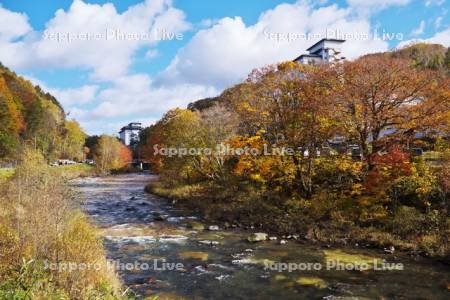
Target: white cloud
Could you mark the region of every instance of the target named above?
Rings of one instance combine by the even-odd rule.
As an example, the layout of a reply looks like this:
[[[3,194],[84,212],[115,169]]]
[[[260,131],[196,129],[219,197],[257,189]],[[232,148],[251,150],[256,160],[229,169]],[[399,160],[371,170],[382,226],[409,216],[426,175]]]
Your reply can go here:
[[[426,2],[425,0],[425,5],[428,7],[433,5],[440,6],[444,3],[445,3],[445,0],[427,0]]]
[[[114,80],[112,86],[98,92],[96,99],[98,105],[91,109],[73,109],[71,115],[79,119],[84,126],[94,132],[101,128],[91,123],[101,118],[108,124],[115,124],[116,119],[133,120],[148,117],[157,118],[167,110],[176,107],[184,107],[190,102],[198,99],[217,95],[223,89],[245,78],[253,68],[292,59],[305,52],[305,50],[319,38],[310,39],[300,38],[294,41],[276,40],[270,34],[302,34],[311,33],[325,36],[326,32],[325,28],[334,33],[338,30],[339,34],[352,33],[355,37],[347,41],[343,46],[343,55],[349,58],[354,58],[365,53],[388,50],[387,41],[367,39],[372,30],[369,20],[355,15],[353,10],[348,8],[340,8],[335,5],[314,8],[303,1],[295,4],[283,4],[263,13],[255,24],[248,26],[240,17],[224,18],[197,32],[184,48],[180,49],[168,67],[154,80],[147,75],[140,74],[121,76]]]
[[[151,59],[157,57],[159,55],[159,51],[156,49],[151,49],[147,51],[145,55],[146,58]]]
[[[432,37],[428,39],[425,40],[426,42],[435,43],[441,44],[447,47],[450,47],[450,27],[445,30],[437,33]]]
[[[95,101],[96,94],[99,89],[98,85],[87,84],[79,87],[73,88],[68,88],[62,89],[48,86],[46,83],[32,76],[28,75],[20,75],[30,81],[34,85],[38,85],[42,90],[51,94],[56,97],[56,98],[65,108],[69,107],[73,107]]]
[[[26,15],[21,13],[12,12],[3,8],[0,2],[0,41],[8,41],[12,39],[20,37],[26,34],[31,31],[31,27],[28,22],[28,19]]]
[[[366,7],[381,8],[385,8],[389,6],[400,5],[404,5],[408,4],[411,0],[347,0],[347,2],[350,6],[359,7]]]
[[[128,118],[124,118],[122,119],[118,119],[110,121],[106,121],[103,119],[95,119],[81,122],[82,129],[89,128],[88,132],[93,135],[93,134],[97,135],[106,134],[117,135],[120,128],[132,121]],[[145,127],[149,126],[155,123],[159,118],[137,118],[131,120],[134,122],[140,122]]]
[[[282,4],[262,14],[256,24],[247,26],[240,17],[220,19],[213,27],[198,31],[185,47],[180,50],[165,71],[161,73],[157,79],[157,83],[170,83],[174,84],[185,83],[212,86],[219,90],[243,79],[254,68],[286,60],[292,60],[319,39],[307,39],[300,37],[294,41],[278,41],[273,37],[279,34],[285,36],[289,34],[298,35],[311,33],[325,36],[327,28],[330,33],[338,31],[342,34],[352,34],[354,38],[343,44],[343,54],[350,59],[369,52],[388,50],[388,43],[381,40],[368,39],[361,36],[371,34],[370,20],[355,16],[353,10],[340,8],[335,5],[326,6],[315,9],[305,2],[299,2],[295,4]]]
[[[406,46],[412,44],[420,42],[431,43],[444,45],[446,47],[450,47],[450,27],[445,30],[437,33],[433,36],[427,39],[416,39],[404,41],[398,44],[396,48],[401,48]]]
[[[85,3],[81,0],[75,0],[67,11],[61,9],[56,12],[54,17],[46,23],[45,32],[41,35],[35,32],[26,36],[26,39],[15,42],[0,43],[0,59],[4,64],[16,69],[29,69],[30,67],[63,68],[81,67],[93,72],[91,78],[98,80],[109,80],[126,74],[131,63],[133,56],[139,48],[157,44],[156,32],[163,29],[167,32],[174,33],[179,33],[189,28],[183,12],[172,7],[170,0],[149,0],[130,7],[124,13],[118,13],[113,4],[109,3],[102,5]],[[56,34],[69,34],[74,38],[70,41],[56,41]],[[27,33],[28,22],[22,29],[7,33],[13,36]],[[130,34],[136,36],[119,40],[119,33]],[[23,15],[15,14],[15,18],[23,19]],[[13,21],[6,28],[14,28]],[[86,40],[86,34],[90,34],[90,40]]]
[[[204,19],[200,21],[199,26],[203,28],[206,28],[210,27],[218,22],[218,19],[211,19],[207,18],[209,19]]]
[[[438,17],[437,17],[434,23],[435,28],[437,29],[441,27],[441,25],[443,18],[444,17],[440,16]]]
[[[74,41],[70,43],[60,43],[42,40],[38,33],[22,30],[14,35],[26,35],[22,41],[0,43],[0,60],[12,67],[83,68],[91,73],[91,79],[107,81],[111,85],[101,88],[96,84],[86,84],[76,88],[64,89],[46,88],[63,103],[66,110],[82,124],[90,133],[115,132],[126,123],[132,121],[155,122],[166,110],[176,107],[184,107],[190,102],[198,99],[217,95],[225,88],[245,78],[253,68],[292,59],[301,54],[320,38],[309,39],[298,35],[314,34],[323,36],[327,33],[339,33],[337,39],[344,34],[352,34],[343,45],[341,54],[350,59],[366,53],[388,50],[388,41],[369,38],[373,29],[369,15],[358,12],[367,8],[375,9],[375,2],[383,6],[407,4],[408,0],[382,1],[368,1],[348,0],[350,6],[345,8],[322,3],[321,7],[314,6],[311,1],[300,1],[294,4],[282,4],[264,12],[254,24],[245,24],[241,17],[206,20],[196,25],[202,27],[185,46],[180,49],[167,68],[153,79],[148,74],[129,74],[128,69],[138,49],[144,49],[146,58],[151,59],[158,55],[157,41]],[[96,5],[76,0],[67,11],[59,10],[46,26],[46,30],[66,32],[101,31],[107,28],[119,29],[124,32],[138,32],[161,28],[171,32],[182,32],[188,28],[183,12],[172,7],[169,0],[146,1],[131,7],[119,14],[112,4]],[[276,40],[277,35],[285,38],[287,34],[294,35],[294,40]]]
[[[413,29],[411,33],[411,35],[415,36],[419,36],[419,35],[423,34],[425,28],[425,24],[426,25],[424,20],[422,20],[417,28]]]
[[[173,86],[155,87],[152,82],[149,76],[145,74],[135,74],[121,77],[114,81],[112,86],[104,89],[99,92],[97,96],[98,105],[92,109],[88,109],[76,108],[71,110],[71,115],[81,122],[87,128],[92,129],[89,125],[91,121],[101,118],[106,122],[110,119],[124,118],[140,120],[149,116],[154,116],[156,118],[169,109],[177,107],[185,107],[187,103],[204,97],[217,95],[219,91],[212,88],[200,85],[184,84]]]
[[[66,107],[76,106],[94,101],[96,96],[96,94],[99,88],[97,85],[84,85],[78,88],[58,89],[50,89],[49,92],[51,93]]]

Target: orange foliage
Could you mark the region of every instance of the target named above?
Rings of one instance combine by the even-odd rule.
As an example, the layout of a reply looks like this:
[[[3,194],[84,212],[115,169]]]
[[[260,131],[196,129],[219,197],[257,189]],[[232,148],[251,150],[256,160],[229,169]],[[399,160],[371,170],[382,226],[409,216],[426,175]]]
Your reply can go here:
[[[374,164],[374,168],[366,175],[365,185],[368,190],[373,190],[376,188],[386,187],[390,183],[391,183],[396,179],[403,176],[410,176],[412,173],[412,165],[410,159],[410,154],[403,152],[402,148],[398,145],[395,145],[390,148],[388,152],[384,154],[377,153],[372,156],[372,160]]]
[[[154,148],[155,144],[160,147],[164,147],[164,137],[163,133],[162,128],[156,126],[152,128],[151,134],[148,135],[146,143],[143,149],[143,158],[151,164],[152,171],[156,172],[160,172],[162,168],[164,160],[164,156],[156,154]]]
[[[130,148],[123,144],[120,144],[120,162],[122,166],[125,166],[132,161],[132,153],[130,149]]]
[[[1,129],[6,129],[16,135],[22,132],[24,128],[24,122],[23,117],[19,109],[17,104],[14,100],[13,96],[8,88],[5,81],[3,77],[0,77],[0,101],[4,102],[2,106],[4,106],[0,112],[0,115],[2,115],[2,121],[0,124],[4,127]]]

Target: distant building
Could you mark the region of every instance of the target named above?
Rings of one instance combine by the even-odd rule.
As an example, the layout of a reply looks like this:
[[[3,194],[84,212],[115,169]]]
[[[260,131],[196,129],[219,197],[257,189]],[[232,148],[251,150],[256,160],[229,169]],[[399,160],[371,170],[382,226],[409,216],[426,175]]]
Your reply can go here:
[[[137,122],[133,122],[131,123],[130,123],[126,126],[122,127],[119,133],[120,137],[120,139],[124,144],[128,146],[135,143],[139,142],[139,135],[142,129],[142,124]]]
[[[341,52],[341,47],[340,49],[341,44],[345,42],[345,40],[335,39],[322,39],[307,49],[308,54],[303,54],[296,58],[293,62],[298,62],[303,64],[328,63],[338,61],[346,58],[340,56]]]

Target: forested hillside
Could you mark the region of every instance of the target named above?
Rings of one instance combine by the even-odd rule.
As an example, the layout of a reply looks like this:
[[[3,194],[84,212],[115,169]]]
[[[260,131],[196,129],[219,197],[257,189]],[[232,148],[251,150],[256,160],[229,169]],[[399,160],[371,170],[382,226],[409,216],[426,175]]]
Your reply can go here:
[[[41,151],[48,160],[59,158],[82,159],[85,134],[76,121],[72,121],[66,120],[65,113],[59,102],[50,94],[42,90],[39,86],[35,86],[29,81],[19,76],[12,71],[0,64],[0,161],[13,161],[17,159],[17,154],[22,145],[27,144]]]
[[[115,272],[106,265],[106,258],[101,239],[96,228],[80,210],[79,202],[67,180],[78,176],[97,173],[103,173],[126,166],[131,159],[130,150],[115,137],[103,135],[95,143],[89,144],[90,148],[85,147],[86,135],[75,120],[67,120],[62,105],[52,96],[0,64],[0,166],[15,166],[1,170],[7,170],[8,174],[0,177],[0,299],[127,299]],[[56,167],[49,166],[49,162],[62,158],[81,161],[92,148],[92,156],[98,161],[97,168],[84,164]],[[65,271],[49,268],[47,264],[67,264],[80,261],[87,265],[99,265],[98,269],[84,270],[79,272]]]
[[[411,60],[415,67],[420,67],[429,68],[435,70],[445,70],[448,72],[450,69],[450,49],[438,44],[419,43],[398,50],[387,54],[395,58],[400,58],[407,59]]]

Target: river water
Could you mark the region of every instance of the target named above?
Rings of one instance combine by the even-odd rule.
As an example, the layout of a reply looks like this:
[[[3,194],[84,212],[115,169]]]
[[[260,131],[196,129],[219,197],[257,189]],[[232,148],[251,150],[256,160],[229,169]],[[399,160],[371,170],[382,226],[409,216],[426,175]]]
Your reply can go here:
[[[398,257],[394,254],[385,253],[381,250],[351,249],[330,249],[298,242],[290,238],[286,244],[280,244],[280,239],[254,243],[245,240],[251,233],[236,229],[209,231],[207,223],[205,229],[201,228],[202,221],[198,216],[187,215],[162,198],[144,192],[144,185],[155,177],[142,174],[130,174],[97,178],[84,178],[73,182],[83,200],[82,208],[101,229],[108,258],[114,263],[124,284],[143,297],[157,295],[159,300],[164,299],[449,299],[450,270],[447,266],[421,258]]]

